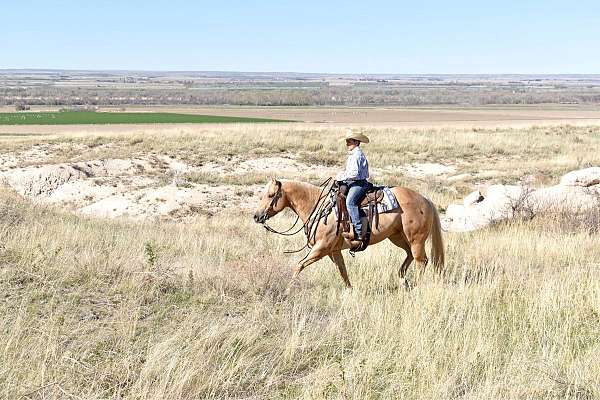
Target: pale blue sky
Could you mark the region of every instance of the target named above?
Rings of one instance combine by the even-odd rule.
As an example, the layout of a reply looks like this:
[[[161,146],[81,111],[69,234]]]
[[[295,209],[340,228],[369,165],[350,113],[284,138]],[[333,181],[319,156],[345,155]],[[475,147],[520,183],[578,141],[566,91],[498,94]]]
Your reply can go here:
[[[0,8],[0,68],[121,69],[156,70],[294,71],[299,72],[373,73],[600,73],[600,1],[509,0],[497,1],[286,1],[81,1],[4,0]]]

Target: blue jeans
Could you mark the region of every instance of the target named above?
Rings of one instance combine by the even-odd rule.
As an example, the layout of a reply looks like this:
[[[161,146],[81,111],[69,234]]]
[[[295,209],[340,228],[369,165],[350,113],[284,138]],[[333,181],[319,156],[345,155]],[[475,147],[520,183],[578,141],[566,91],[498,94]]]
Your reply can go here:
[[[361,238],[363,233],[359,210],[360,210],[359,204],[366,191],[369,186],[367,180],[360,180],[356,181],[347,181],[348,186],[349,188],[346,200],[346,204],[350,218],[355,230],[355,234],[357,239]]]

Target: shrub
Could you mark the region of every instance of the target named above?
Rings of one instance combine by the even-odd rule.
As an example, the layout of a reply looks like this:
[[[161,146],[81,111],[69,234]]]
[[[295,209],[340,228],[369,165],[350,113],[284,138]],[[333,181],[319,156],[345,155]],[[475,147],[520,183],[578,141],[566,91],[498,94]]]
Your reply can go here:
[[[17,111],[21,111],[30,110],[30,106],[27,104],[22,102],[18,102],[16,103],[15,104],[15,110]]]

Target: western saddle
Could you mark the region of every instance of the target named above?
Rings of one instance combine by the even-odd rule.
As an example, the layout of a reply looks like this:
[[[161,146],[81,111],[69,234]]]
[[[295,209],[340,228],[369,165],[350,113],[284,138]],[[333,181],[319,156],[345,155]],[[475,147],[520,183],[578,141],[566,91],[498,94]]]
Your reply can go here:
[[[379,218],[377,204],[383,201],[384,196],[383,187],[375,186],[371,185],[367,190],[359,205],[361,212],[366,210],[366,221],[363,221],[363,236],[360,238],[353,237],[353,240],[350,241],[351,245],[350,252],[362,251],[366,249],[369,243],[371,234],[373,227],[378,228]],[[346,199],[348,191],[348,186],[341,182],[337,182],[337,192],[335,196],[336,205],[338,212],[338,218],[336,230],[336,235],[340,235],[340,227],[342,228],[342,232],[347,234],[345,237],[351,234],[352,226],[346,203]]]

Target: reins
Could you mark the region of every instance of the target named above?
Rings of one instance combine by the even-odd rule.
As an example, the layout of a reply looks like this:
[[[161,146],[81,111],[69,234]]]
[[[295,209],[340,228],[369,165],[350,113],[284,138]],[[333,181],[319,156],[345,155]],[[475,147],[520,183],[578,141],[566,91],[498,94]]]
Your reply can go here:
[[[304,225],[303,225],[296,231],[292,233],[288,233],[290,230],[294,228],[297,223],[299,219],[299,215],[297,215],[297,217],[295,221],[292,226],[288,229],[284,231],[278,231],[267,225],[266,220],[263,224],[263,225],[267,231],[281,235],[286,236],[291,236],[296,234],[301,231],[303,227],[304,229]]]
[[[267,225],[266,220],[263,225],[267,231],[285,236],[292,236],[304,229],[307,239],[306,243],[301,249],[289,251],[284,251],[285,254],[297,253],[308,247],[310,248],[311,236],[312,234],[312,240],[314,241],[319,222],[327,208],[326,201],[321,201],[328,197],[334,186],[332,184],[326,194],[325,192],[326,188],[333,179],[330,177],[318,186],[322,189],[321,190],[318,199],[305,223],[293,232],[289,233],[296,225],[300,218],[298,214],[294,223],[291,227],[284,231],[278,231]],[[277,203],[277,202],[282,195],[282,187],[281,182],[278,182],[278,189],[269,207],[271,210]]]

